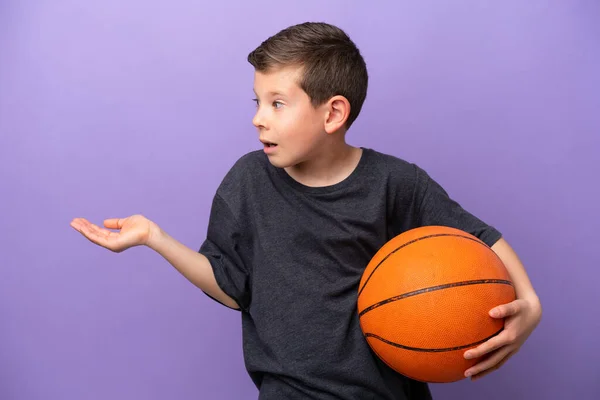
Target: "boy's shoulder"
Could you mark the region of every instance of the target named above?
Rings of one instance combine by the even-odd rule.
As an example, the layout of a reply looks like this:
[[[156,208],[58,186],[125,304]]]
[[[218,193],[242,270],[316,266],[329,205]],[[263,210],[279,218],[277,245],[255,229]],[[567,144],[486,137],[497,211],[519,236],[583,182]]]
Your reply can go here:
[[[383,165],[388,168],[397,170],[400,169],[408,169],[406,170],[414,169],[415,166],[416,165],[398,156],[378,150],[373,149],[369,148],[362,148],[366,151],[372,154],[377,161]]]
[[[268,159],[266,161],[266,156],[262,150],[256,150],[244,154],[236,160],[225,175],[217,191],[217,193],[223,197],[234,192],[238,192],[239,189],[257,179],[261,176],[261,171],[266,171]]]
[[[408,182],[414,182],[422,169],[416,164],[398,156],[369,148],[363,148],[369,156],[371,166],[377,169],[377,173],[386,175],[388,179],[394,182],[405,184]]]
[[[265,161],[269,161],[268,160],[263,150],[255,150],[246,153],[242,155],[234,162],[232,166],[228,172],[228,175],[233,175],[235,176],[248,174],[250,169],[255,169],[258,167],[265,168],[266,166]]]
[[[239,166],[249,165],[249,163],[263,163],[267,158],[267,157],[263,150],[254,150],[244,154],[239,157],[234,165],[241,165]]]

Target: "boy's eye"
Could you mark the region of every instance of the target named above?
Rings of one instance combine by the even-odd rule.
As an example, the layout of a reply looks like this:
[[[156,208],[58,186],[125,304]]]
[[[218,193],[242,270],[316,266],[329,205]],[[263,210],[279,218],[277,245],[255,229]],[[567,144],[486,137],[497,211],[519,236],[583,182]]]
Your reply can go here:
[[[281,108],[283,105],[284,104],[278,101],[274,101],[273,103],[273,107],[277,109]]]
[[[255,98],[253,99],[252,99],[255,103],[256,107],[260,106],[259,105],[259,100]]]

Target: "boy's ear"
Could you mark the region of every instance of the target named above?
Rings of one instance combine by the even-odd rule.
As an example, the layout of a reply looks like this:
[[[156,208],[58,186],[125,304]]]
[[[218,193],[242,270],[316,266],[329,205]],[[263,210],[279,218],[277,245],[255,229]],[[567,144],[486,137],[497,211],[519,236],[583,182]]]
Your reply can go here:
[[[348,100],[343,96],[338,95],[328,99],[330,100],[326,103],[325,126],[325,130],[329,135],[344,127],[349,116],[350,110],[350,105]]]

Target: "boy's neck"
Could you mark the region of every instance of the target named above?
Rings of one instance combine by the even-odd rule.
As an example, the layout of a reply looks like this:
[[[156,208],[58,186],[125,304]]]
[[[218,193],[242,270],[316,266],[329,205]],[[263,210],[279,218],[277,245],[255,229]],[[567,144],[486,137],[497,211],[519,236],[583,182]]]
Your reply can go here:
[[[357,166],[361,158],[363,149],[354,147],[344,142],[340,143],[332,143],[322,148],[318,155],[312,159],[284,169],[293,179],[306,186],[313,187],[321,187],[334,185],[346,179],[354,170]]]

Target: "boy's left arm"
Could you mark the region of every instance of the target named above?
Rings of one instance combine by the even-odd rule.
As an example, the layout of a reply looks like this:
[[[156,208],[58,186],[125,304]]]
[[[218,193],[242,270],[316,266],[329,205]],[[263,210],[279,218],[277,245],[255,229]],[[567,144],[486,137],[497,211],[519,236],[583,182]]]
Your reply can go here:
[[[522,264],[517,255],[511,247],[503,238],[491,247],[501,259],[509,273],[515,287],[516,295],[516,300],[510,303],[501,305],[490,310],[490,316],[494,318],[505,318],[504,330],[500,333],[477,347],[466,352],[464,357],[469,359],[482,357],[482,361],[465,371],[465,375],[473,380],[478,379],[501,367],[510,357],[516,353],[539,323],[542,315],[542,308],[538,297],[534,290]]]

